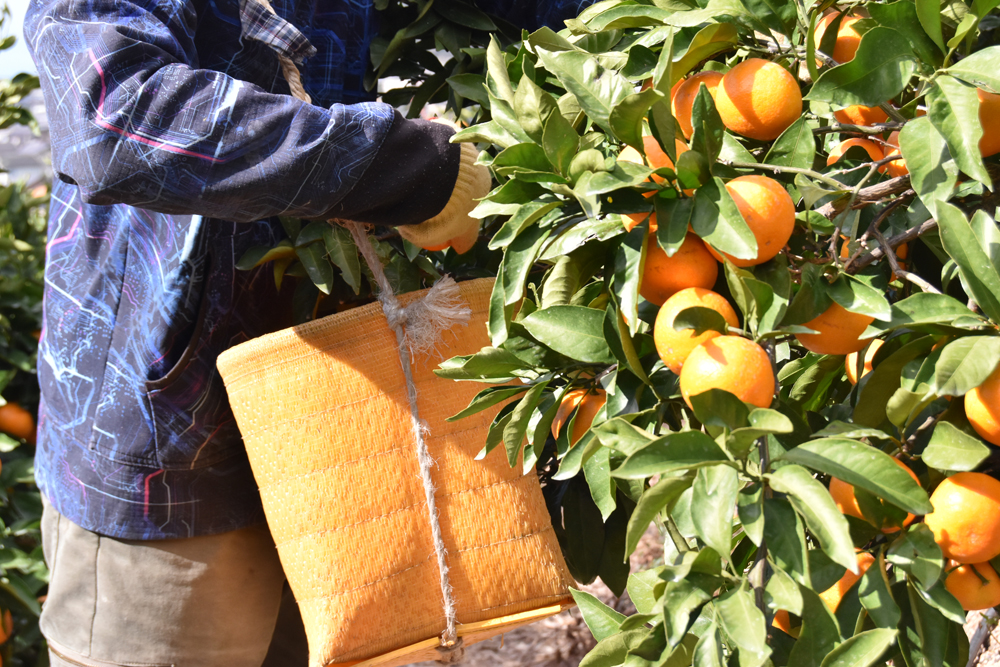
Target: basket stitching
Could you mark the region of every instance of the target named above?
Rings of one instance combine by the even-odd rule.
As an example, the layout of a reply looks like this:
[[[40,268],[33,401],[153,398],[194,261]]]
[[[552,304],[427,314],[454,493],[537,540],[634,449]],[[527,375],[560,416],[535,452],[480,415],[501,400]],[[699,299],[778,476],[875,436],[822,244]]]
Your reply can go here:
[[[400,575],[408,571],[422,566],[436,556],[432,553],[425,558],[424,560],[404,569],[379,579],[348,590],[338,591],[328,594],[300,599],[296,602],[300,605],[306,602],[333,598],[342,596],[377,584]]]
[[[249,431],[246,435],[250,436],[267,431],[273,428],[290,423],[308,419],[327,413],[334,411],[352,407],[384,395],[391,395],[405,389],[405,385],[398,385],[398,386],[371,394],[358,399],[357,400],[326,407],[311,413],[305,414],[301,414],[282,420],[276,420],[264,425],[253,431]],[[260,378],[253,383],[259,381],[264,382],[267,378]]]
[[[558,599],[569,599],[570,596],[563,594],[553,594],[539,597],[534,597],[527,601],[518,601],[477,610],[473,612],[462,612],[465,613],[480,613],[502,608],[521,605],[525,604],[527,602],[534,602],[539,600]]]
[[[457,550],[455,553],[462,553],[474,551],[501,545],[512,542],[523,540],[553,530],[551,525],[540,530],[504,540],[488,544],[475,546]]]
[[[476,492],[498,486],[507,485],[514,485],[526,479],[530,479],[525,474],[516,478],[505,480],[474,488],[464,489],[446,494],[443,494],[437,497],[445,498]]]
[[[297,356],[284,356],[263,367],[256,367],[239,374],[233,374],[228,377],[227,385],[235,385],[246,376],[258,373],[279,364],[283,365],[288,363],[310,358],[327,352],[327,350],[338,348],[363,339],[371,339],[372,331],[367,331],[357,336],[349,338],[339,338],[333,343],[324,347],[312,347],[310,351]],[[488,308],[479,310],[472,310],[472,317],[488,312]],[[314,332],[300,330],[296,337],[301,338],[305,335]],[[384,321],[384,316],[379,309],[378,314]],[[391,335],[392,331],[387,325],[386,329]],[[267,345],[268,349],[273,348],[273,345]],[[316,328],[321,328],[317,323]]]
[[[383,514],[378,516],[368,518],[354,523],[336,527],[307,533],[303,533],[289,539],[276,544],[277,548],[305,538],[325,535],[388,517],[395,514],[420,506],[425,505],[425,502],[418,502]]]
[[[408,450],[409,446],[402,446],[374,453],[367,456],[323,468],[319,468],[308,472],[283,478],[279,481],[273,482],[259,487],[259,491],[263,491],[272,487],[279,486],[317,474],[337,469],[348,466],[380,456],[404,450]]]

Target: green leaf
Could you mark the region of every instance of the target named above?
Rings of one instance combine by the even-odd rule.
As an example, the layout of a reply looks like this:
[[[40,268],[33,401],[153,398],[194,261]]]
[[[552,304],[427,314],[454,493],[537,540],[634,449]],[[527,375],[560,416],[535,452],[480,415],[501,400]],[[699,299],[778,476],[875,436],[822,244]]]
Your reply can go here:
[[[941,550],[934,540],[934,536],[929,527],[922,523],[917,523],[905,530],[890,546],[885,557],[888,561],[916,578],[925,588],[933,586],[939,579],[943,570],[943,558]]]
[[[504,350],[491,347],[487,347],[473,355],[453,357],[441,363],[434,373],[440,377],[456,380],[474,380],[488,382],[503,382],[514,378],[513,372],[524,369],[524,362],[512,354]]]
[[[724,451],[707,435],[698,431],[686,431],[666,435],[656,440],[643,449],[629,456],[622,465],[612,472],[613,477],[624,479],[641,479],[657,474],[666,474],[730,461]]]
[[[816,152],[816,141],[812,131],[818,126],[815,121],[810,121],[804,115],[794,122],[777,138],[764,159],[765,164],[770,164],[811,170]]]
[[[950,197],[957,180],[958,168],[951,156],[944,136],[934,127],[929,118],[921,117],[908,122],[900,132],[899,138],[900,148],[911,176],[911,184],[923,203],[933,214],[936,210],[938,201],[945,201]]]
[[[691,225],[695,233],[717,250],[738,259],[751,259],[756,257],[758,252],[757,241],[722,181],[717,176],[696,191],[694,206],[691,217]]]
[[[501,386],[497,387],[490,387],[479,392],[475,396],[467,407],[458,413],[446,419],[446,421],[451,422],[456,421],[475,414],[526,391],[529,388],[525,386],[519,387],[512,387]]]
[[[513,108],[519,122],[525,133],[535,142],[542,143],[544,125],[552,113],[559,113],[557,104],[554,98],[533,82],[528,76],[521,78],[516,91],[513,103]]]
[[[924,31],[943,53],[947,52],[943,37],[941,19],[941,4],[935,0],[915,0],[917,18]]]
[[[675,501],[681,493],[692,485],[693,479],[688,477],[663,477],[653,486],[646,490],[640,498],[629,520],[626,541],[625,557],[626,561],[635,550],[642,536],[656,516]]]
[[[694,200],[688,197],[669,199],[658,196],[654,198],[657,223],[656,240],[659,245],[670,258],[674,255],[686,239],[693,209]]]
[[[594,596],[589,593],[572,588],[570,588],[570,592],[580,610],[585,622],[596,640],[600,641],[618,632],[622,622],[626,620],[626,616],[610,608]]]
[[[582,466],[583,471],[594,501],[601,513],[603,521],[607,521],[617,506],[615,498],[615,485],[610,476],[610,459],[611,449],[601,447],[592,455],[585,459]]]
[[[962,472],[973,471],[989,456],[990,449],[977,438],[966,433],[949,422],[940,421],[936,425],[929,442],[920,457],[926,465],[937,470]]]
[[[592,363],[612,363],[611,354],[603,335],[604,311],[578,306],[565,305],[552,307],[534,312],[522,321],[523,325],[533,337],[553,350],[576,360]]]
[[[657,585],[663,582],[659,576],[659,569],[654,568],[630,574],[626,588],[630,598],[639,614],[652,614],[655,610],[657,597],[654,591]]]
[[[927,494],[891,457],[874,447],[852,440],[841,438],[826,438],[807,442],[786,452],[779,458],[828,474],[856,487],[864,489],[915,515],[922,515],[934,511]]]
[[[983,312],[995,322],[1000,322],[1000,275],[978,242],[970,224],[961,210],[950,204],[941,203],[937,208],[937,216],[942,242],[946,251],[955,261],[963,278],[963,282],[972,291],[971,295],[979,305]]]
[[[928,118],[945,139],[951,154],[962,171],[989,187],[993,184],[980,156],[979,145],[983,132],[979,119],[979,99],[975,88],[950,76],[941,76],[935,79],[927,94]]]
[[[249,249],[243,254],[236,264],[237,270],[249,270],[270,261],[295,257],[295,250],[290,241],[284,238],[278,245],[273,248],[269,248],[266,246],[254,246]]]
[[[912,360],[926,353],[935,343],[933,337],[925,336],[910,341],[881,361],[868,376],[867,381],[862,389],[853,414],[854,423],[872,428],[880,426],[886,418],[886,408],[891,397],[900,386],[902,369]]]
[[[823,659],[820,667],[869,667],[877,662],[894,643],[898,632],[893,629],[878,628],[866,631],[849,638],[843,643],[838,646]]]
[[[769,558],[776,566],[790,575],[801,584],[809,585],[809,569],[806,540],[803,526],[801,520],[787,500],[778,498],[768,498],[763,499],[764,521],[764,539],[768,547]]]
[[[359,257],[358,249],[349,231],[339,226],[328,224],[324,230],[323,235],[325,245],[330,261],[339,269],[344,280],[356,294],[360,294],[361,278],[362,274]]]
[[[644,221],[628,232],[615,254],[612,288],[617,300],[621,314],[629,324],[628,333],[632,335],[637,333],[639,324],[638,309],[640,298],[639,288],[649,240],[648,225]]]
[[[974,53],[952,65],[947,70],[948,74],[967,82],[978,87],[984,87],[995,92],[1000,92],[1000,46],[991,46]]]
[[[763,487],[758,481],[740,490],[737,499],[737,511],[740,522],[746,534],[755,545],[759,547],[763,541],[764,521],[762,497],[763,499]]]
[[[918,69],[908,39],[896,30],[880,26],[872,29],[863,35],[855,57],[850,61],[827,70],[822,73],[806,97],[810,101],[826,102],[838,108],[853,105],[876,106],[893,98],[903,90]]]
[[[940,583],[936,583],[925,589],[919,581],[912,582],[914,588],[924,602],[936,609],[947,619],[959,625],[965,624],[966,614],[958,600]]]
[[[929,391],[939,396],[963,396],[968,392],[982,384],[1000,362],[1000,337],[992,336],[966,336],[953,341],[944,346],[934,367],[934,374],[931,380]]]
[[[691,119],[693,131],[690,144],[691,151],[702,156],[709,162],[714,163],[721,151],[725,127],[716,109],[714,99],[702,82],[692,106]]]
[[[901,611],[892,596],[888,583],[888,579],[882,565],[877,560],[862,576],[858,584],[858,593],[860,602],[876,625],[881,628],[897,628],[901,618]]]
[[[700,335],[707,331],[715,331],[724,335],[728,333],[728,324],[723,315],[714,309],[698,306],[682,309],[673,319],[673,330],[680,331],[691,329],[694,335]]]
[[[777,491],[788,494],[790,501],[797,513],[803,516],[810,531],[818,540],[830,558],[851,570],[857,570],[857,560],[847,521],[835,504],[826,488],[819,482],[804,468],[797,465],[786,465],[767,476],[772,487]]]
[[[609,116],[609,124],[614,136],[637,150],[642,154],[645,154],[642,137],[642,125],[649,110],[655,103],[661,99],[661,93],[651,88],[644,91],[628,95],[613,108]]]
[[[668,582],[658,604],[663,610],[664,628],[668,645],[673,646],[679,643],[684,637],[690,623],[691,615],[709,600],[711,596],[688,580],[682,580]]]
[[[801,615],[802,611],[803,601],[799,586],[787,573],[780,569],[774,569],[765,589],[765,603],[772,609],[784,609],[796,615]]]
[[[485,76],[474,73],[464,73],[450,77],[446,80],[451,89],[457,94],[464,98],[471,100],[485,107],[489,107],[489,99],[487,93]]]
[[[509,466],[515,467],[521,454],[531,415],[540,400],[543,391],[548,385],[548,381],[541,381],[531,386],[527,393],[517,404],[512,413],[510,420],[504,429],[503,440],[507,453]]]
[[[749,412],[748,407],[733,394],[722,389],[714,388],[691,397],[692,407],[696,417],[705,425],[723,428],[736,429],[747,425]]]
[[[486,55],[488,74],[494,85],[498,96],[512,106],[515,98],[515,92],[511,83],[507,69],[507,65],[504,54],[495,36],[491,35],[489,44],[487,48]]]
[[[866,337],[880,331],[889,331],[900,328],[911,328],[917,325],[941,323],[949,323],[957,318],[973,315],[966,305],[947,295],[921,292],[910,296],[891,305],[890,321],[886,323],[875,321],[861,336]]]
[[[536,222],[542,223],[549,219],[549,214],[560,205],[560,202],[543,202],[533,201],[520,206],[515,214],[508,219],[489,242],[488,247],[494,250],[508,247],[523,231]]]
[[[311,244],[296,248],[296,254],[306,270],[309,277],[319,290],[326,294],[330,294],[333,285],[334,277],[332,265],[326,257],[325,247],[320,244]]]
[[[646,431],[633,425],[629,421],[630,416],[613,418],[595,427],[595,432],[603,446],[609,447],[626,455],[634,453],[645,447],[657,439]]]
[[[732,542],[732,521],[736,508],[737,495],[740,487],[739,476],[736,470],[727,466],[711,466],[697,471],[693,486],[691,516],[697,535],[725,561],[729,562]]]
[[[508,131],[497,121],[493,120],[460,130],[450,139],[451,143],[474,142],[486,142],[504,148],[517,144],[522,142],[515,135]]]
[[[942,54],[944,53],[926,33],[921,25],[915,3],[909,0],[899,0],[888,4],[871,4],[867,8],[873,18],[881,25],[896,29],[907,37],[913,50],[921,60],[939,66],[942,62]],[[933,11],[939,18],[939,6],[934,6]]]
[[[771,652],[766,642],[767,634],[764,615],[755,605],[753,594],[744,586],[724,592],[714,604],[717,617],[731,640],[740,650],[741,664],[762,665]]]
[[[471,29],[481,31],[496,31],[497,27],[487,14],[479,9],[466,3],[454,1],[448,4],[447,11],[447,19],[452,22]]]
[[[676,667],[691,665],[695,667],[723,667],[723,642],[717,626],[713,623],[709,630],[700,636],[695,647],[692,659],[676,663]],[[664,667],[675,667],[669,663]]]
[[[607,131],[612,132],[610,124],[610,115],[615,106],[632,92],[632,86],[627,80],[616,72],[604,69],[595,57],[583,52],[574,51],[553,52],[537,48],[537,54],[544,67],[558,78],[565,88],[577,98],[581,107],[590,119]]]
[[[695,66],[716,55],[730,50],[736,47],[738,43],[738,33],[736,24],[726,22],[713,22],[701,29],[691,40],[686,49],[678,50],[673,57],[672,74],[675,80],[687,75]]]
[[[834,301],[848,311],[887,321],[891,318],[891,306],[883,293],[846,274],[842,274],[828,289],[828,293]]]
[[[803,598],[803,608],[802,613],[803,623],[799,638],[789,655],[787,664],[797,667],[820,667],[824,659],[836,646],[840,638],[839,628],[836,619],[823,600],[813,590],[803,587],[799,589]]]
[[[514,306],[523,298],[528,277],[542,249],[552,230],[533,225],[526,229],[512,241],[504,255],[498,282],[502,283],[506,306]]]

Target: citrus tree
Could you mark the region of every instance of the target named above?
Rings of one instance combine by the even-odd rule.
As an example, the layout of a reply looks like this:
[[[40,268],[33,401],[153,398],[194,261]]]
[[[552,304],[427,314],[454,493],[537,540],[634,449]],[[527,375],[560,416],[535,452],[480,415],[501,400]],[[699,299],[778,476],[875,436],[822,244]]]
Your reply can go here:
[[[483,452],[542,472],[568,566],[581,583],[600,577],[617,593],[627,589],[638,612],[626,618],[583,592],[575,596],[598,643],[582,664],[590,667],[620,665],[966,665],[970,648],[962,627],[967,611],[1000,605],[1000,482],[989,475],[1000,430],[1000,237],[994,181],[1000,173],[1000,46],[992,46],[1000,20],[995,0],[830,3],[786,0],[606,0],[591,6],[558,33],[544,28],[506,46],[494,40],[486,50],[484,72],[462,74],[462,86],[478,84],[481,99],[472,123],[457,139],[477,143],[498,184],[473,213],[487,221],[488,247],[502,254],[489,317],[490,348],[442,363],[439,376],[488,384],[458,418],[500,405]],[[629,576],[628,558],[651,521],[661,528],[667,546],[664,565]]]

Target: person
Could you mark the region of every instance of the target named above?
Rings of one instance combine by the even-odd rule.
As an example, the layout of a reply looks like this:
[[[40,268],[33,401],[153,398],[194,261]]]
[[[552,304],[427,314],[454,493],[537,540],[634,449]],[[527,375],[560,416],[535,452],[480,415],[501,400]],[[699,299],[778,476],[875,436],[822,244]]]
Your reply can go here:
[[[439,123],[405,119],[389,105],[374,102],[361,83],[378,19],[372,0],[260,0],[32,0],[24,22],[26,40],[39,73],[50,124],[53,173],[42,332],[37,362],[41,394],[35,475],[43,495],[43,550],[52,575],[39,626],[49,643],[51,665],[293,666],[306,664],[305,638],[262,516],[258,492],[214,361],[222,350],[289,324],[268,267],[237,272],[235,262],[253,245],[273,245],[282,238],[277,215],[391,224],[425,243],[442,243],[479,223],[468,217],[476,192],[475,154],[448,142],[453,130]],[[572,16],[590,0],[480,0],[479,7],[530,28]],[[310,103],[293,97],[278,56],[295,61]]]

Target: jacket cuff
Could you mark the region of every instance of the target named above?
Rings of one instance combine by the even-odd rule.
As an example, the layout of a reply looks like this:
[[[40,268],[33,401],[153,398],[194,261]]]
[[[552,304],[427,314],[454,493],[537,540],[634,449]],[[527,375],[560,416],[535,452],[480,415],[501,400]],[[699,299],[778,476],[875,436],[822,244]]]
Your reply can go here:
[[[455,130],[443,124],[420,120],[408,120],[396,111],[393,121],[378,151],[352,190],[326,214],[326,218],[342,218],[364,223],[383,225],[402,225],[415,224],[434,217],[442,211],[450,198],[458,177],[461,153],[461,146],[448,143]]]

